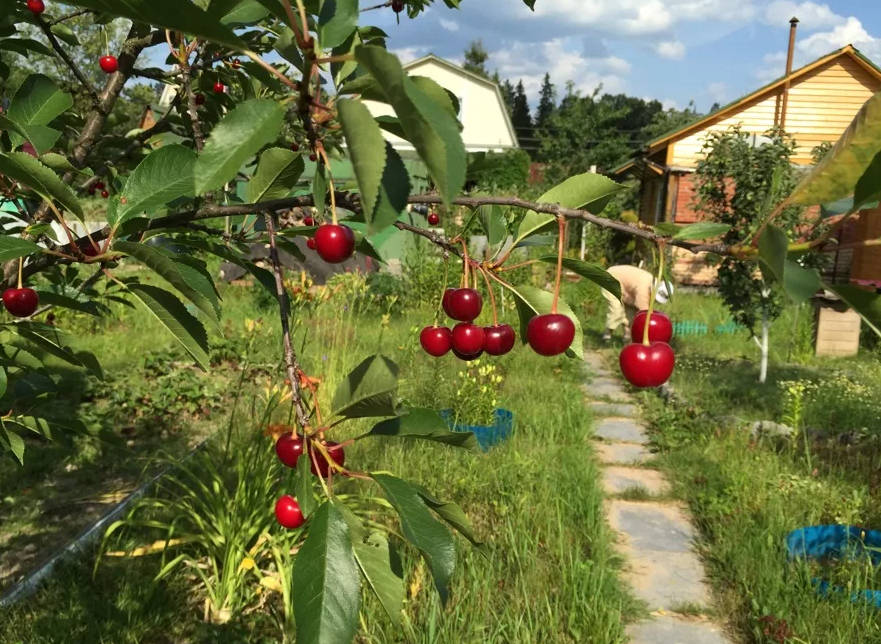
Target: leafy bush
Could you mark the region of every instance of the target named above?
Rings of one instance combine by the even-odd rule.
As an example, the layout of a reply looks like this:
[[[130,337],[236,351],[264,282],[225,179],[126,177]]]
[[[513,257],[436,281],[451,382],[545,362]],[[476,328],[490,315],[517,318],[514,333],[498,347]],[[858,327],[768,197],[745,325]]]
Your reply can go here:
[[[521,149],[511,149],[501,153],[488,152],[472,176],[479,188],[494,191],[519,188],[527,184],[529,179],[531,159],[528,153]]]

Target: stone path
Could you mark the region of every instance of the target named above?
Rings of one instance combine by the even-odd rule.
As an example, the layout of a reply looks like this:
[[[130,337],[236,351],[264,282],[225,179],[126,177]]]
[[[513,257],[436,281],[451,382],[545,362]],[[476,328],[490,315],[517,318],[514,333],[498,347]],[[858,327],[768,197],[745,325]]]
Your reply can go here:
[[[606,509],[609,524],[617,534],[617,547],[627,561],[626,576],[636,596],[648,605],[654,618],[629,626],[627,632],[632,644],[731,644],[720,627],[704,617],[684,616],[675,611],[686,609],[690,616],[709,606],[709,591],[705,583],[703,567],[693,548],[694,530],[686,513],[680,505],[662,500],[670,491],[669,484],[660,472],[651,468],[652,455],[647,448],[649,440],[645,427],[638,422],[638,408],[616,378],[606,367],[598,354],[587,354],[586,362],[595,378],[584,387],[596,418],[595,435],[598,458],[603,465],[603,487],[609,497]]]

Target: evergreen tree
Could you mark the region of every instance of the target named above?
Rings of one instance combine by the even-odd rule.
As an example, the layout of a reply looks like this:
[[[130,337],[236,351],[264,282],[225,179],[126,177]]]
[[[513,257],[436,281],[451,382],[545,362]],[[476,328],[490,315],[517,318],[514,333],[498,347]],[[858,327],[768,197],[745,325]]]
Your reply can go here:
[[[497,71],[493,79],[498,83],[501,90],[503,98],[507,107],[510,116],[513,112],[516,92],[512,83],[506,79],[502,81],[500,80]]]
[[[478,39],[471,42],[464,54],[465,61],[463,67],[467,71],[477,74],[486,78],[490,78],[486,65],[489,58],[489,54],[484,47],[482,40]]]
[[[544,77],[540,96],[540,100],[536,116],[535,125],[539,128],[547,128],[556,109],[556,89],[550,79],[549,73],[546,73]]]
[[[514,128],[522,147],[526,149],[534,148],[534,141],[529,140],[533,136],[532,127],[532,120],[528,102],[522,80],[518,82],[514,96],[511,117]]]

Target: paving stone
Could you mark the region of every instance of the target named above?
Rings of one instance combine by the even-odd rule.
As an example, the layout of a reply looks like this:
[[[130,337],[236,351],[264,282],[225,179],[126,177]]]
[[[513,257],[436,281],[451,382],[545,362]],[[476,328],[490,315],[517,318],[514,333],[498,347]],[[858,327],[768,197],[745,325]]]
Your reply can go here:
[[[706,605],[709,600],[708,590],[703,580],[704,574],[702,564],[692,550],[693,528],[681,508],[671,505],[614,500],[609,503],[608,512],[609,523],[619,536],[617,546],[628,563],[627,577],[637,597],[647,603],[650,609],[672,610],[680,604]]]
[[[592,373],[596,373],[599,371],[606,371],[605,362],[601,355],[597,353],[587,352],[584,357],[585,364]]]
[[[606,398],[614,402],[629,402],[632,400],[630,395],[626,392],[618,381],[607,378],[599,378],[583,386],[588,395],[595,399],[602,398]]]
[[[699,620],[686,620],[674,616],[664,615],[653,620],[630,625],[626,632],[630,639],[630,644],[729,644],[730,640],[725,636],[720,627],[710,622]]]
[[[617,403],[608,403],[597,401],[592,401],[589,406],[592,412],[599,417],[636,417],[639,413],[639,409],[635,404]]]
[[[663,495],[669,492],[670,488],[669,484],[660,472],[651,469],[614,466],[603,469],[603,485],[607,494],[619,494],[639,487],[651,495]]]
[[[597,443],[595,447],[600,462],[607,465],[618,465],[643,464],[649,461],[654,455],[643,446],[637,444],[623,443]]]
[[[645,431],[644,427],[633,420],[628,418],[604,418],[597,423],[595,429],[595,436],[613,442],[620,442],[642,444],[648,444],[649,439]]]

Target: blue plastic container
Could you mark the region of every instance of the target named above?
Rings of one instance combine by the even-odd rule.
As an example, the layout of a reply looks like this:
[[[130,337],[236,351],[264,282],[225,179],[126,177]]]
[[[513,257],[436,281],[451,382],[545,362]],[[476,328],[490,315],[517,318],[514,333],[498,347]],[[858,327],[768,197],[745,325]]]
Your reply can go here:
[[[820,559],[828,557],[868,557],[874,566],[881,566],[881,531],[864,530],[853,526],[835,525],[803,527],[790,533],[786,539],[789,559]],[[881,590],[867,590],[851,593],[851,602],[865,601],[881,610]],[[822,596],[848,592],[844,588],[833,586],[826,580],[813,579],[817,592]]]
[[[503,409],[494,409],[494,424],[490,426],[477,426],[454,424],[455,414],[453,410],[447,409],[439,411],[441,415],[453,431],[474,433],[478,443],[483,451],[487,451],[492,447],[503,442],[509,438],[513,428],[513,412]]]

